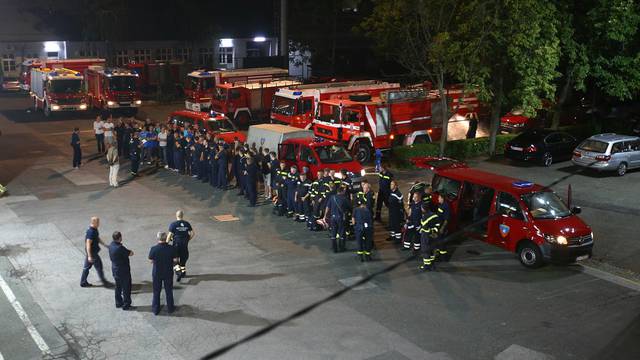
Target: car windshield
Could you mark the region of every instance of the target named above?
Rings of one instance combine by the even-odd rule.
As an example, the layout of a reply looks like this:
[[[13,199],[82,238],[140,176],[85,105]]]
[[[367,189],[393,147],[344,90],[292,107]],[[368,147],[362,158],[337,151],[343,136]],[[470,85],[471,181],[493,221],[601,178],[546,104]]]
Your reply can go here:
[[[283,115],[289,115],[289,116],[294,114],[295,106],[295,100],[290,98],[275,95],[274,97],[272,111],[275,113]]]
[[[214,93],[214,98],[219,101],[225,101],[227,97],[227,93],[226,89],[218,87],[216,87]]]
[[[326,163],[340,163],[353,161],[353,159],[344,147],[336,145],[329,145],[325,146],[318,146],[314,148],[321,162]]]
[[[48,87],[51,93],[78,93],[82,91],[83,85],[82,80],[51,80]]]
[[[588,139],[584,141],[577,147],[581,150],[582,150],[599,153],[605,153],[608,147],[608,143],[600,141],[589,139]]]
[[[550,191],[542,191],[544,192],[539,192],[522,195],[522,199],[525,203],[534,219],[553,219],[566,217],[571,215],[571,212],[561,199],[554,193]]]
[[[117,76],[109,78],[109,89],[113,91],[136,91],[136,81],[135,77],[131,76]]]
[[[231,123],[229,119],[225,117],[225,119],[221,120],[209,119],[208,124],[209,130],[216,132],[228,132],[235,131],[237,130],[234,125],[235,124]]]

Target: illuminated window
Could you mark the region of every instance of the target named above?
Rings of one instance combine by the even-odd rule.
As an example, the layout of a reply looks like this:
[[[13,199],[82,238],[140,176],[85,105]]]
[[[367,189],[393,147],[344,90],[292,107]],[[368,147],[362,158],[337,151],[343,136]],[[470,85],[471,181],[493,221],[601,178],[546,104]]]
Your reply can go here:
[[[219,64],[220,64],[226,65],[233,64],[233,48],[231,47],[220,47],[218,53],[218,59]]]
[[[15,59],[13,54],[4,54],[2,57],[2,67],[3,71],[7,72],[10,71],[14,71],[16,68]]]

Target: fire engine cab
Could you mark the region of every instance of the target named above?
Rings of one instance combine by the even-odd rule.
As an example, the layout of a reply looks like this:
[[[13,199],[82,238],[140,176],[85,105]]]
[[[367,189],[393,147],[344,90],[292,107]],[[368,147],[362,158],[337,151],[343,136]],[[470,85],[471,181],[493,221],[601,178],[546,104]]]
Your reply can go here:
[[[91,66],[86,70],[87,86],[87,92],[91,106],[98,109],[109,110],[123,110],[132,115],[137,113],[138,108],[142,103],[141,96],[136,84],[138,76],[136,72],[127,69],[117,68],[105,68],[101,66]]]
[[[361,163],[369,161],[374,148],[385,150],[397,145],[411,145],[417,143],[427,143],[439,139],[442,132],[440,101],[437,91],[430,91],[424,87],[383,91],[377,97],[366,94],[352,94],[346,99],[335,99],[320,101],[317,114],[312,126],[315,134],[324,138],[347,143],[347,147]],[[463,90],[447,90],[449,110],[455,111],[454,117],[466,115],[475,112],[479,105],[476,96],[467,95],[463,98]]]
[[[378,96],[382,91],[401,88],[399,83],[392,83],[382,82],[375,80],[365,80],[361,81],[335,82],[316,84],[310,84],[278,89],[273,98],[271,117],[272,122],[282,123],[301,128],[308,128],[311,126],[316,109],[319,101],[323,100],[347,98],[349,94],[364,93],[373,96]]]
[[[84,93],[83,76],[80,72],[68,69],[33,68],[31,71],[30,89],[33,100],[33,105],[36,110],[42,109],[46,117],[51,116],[53,112],[66,111],[85,111],[88,109],[87,100]]]
[[[536,268],[548,262],[571,263],[591,258],[594,243],[593,234],[590,227],[576,215],[581,212],[581,208],[568,205],[550,189],[534,183],[487,172],[469,167],[464,164],[448,158],[423,157],[411,159],[417,167],[428,169],[433,172],[432,186],[433,193],[443,197],[449,207],[450,213],[447,229],[449,233],[460,232],[463,236],[487,242],[517,254],[520,261],[525,267]]]

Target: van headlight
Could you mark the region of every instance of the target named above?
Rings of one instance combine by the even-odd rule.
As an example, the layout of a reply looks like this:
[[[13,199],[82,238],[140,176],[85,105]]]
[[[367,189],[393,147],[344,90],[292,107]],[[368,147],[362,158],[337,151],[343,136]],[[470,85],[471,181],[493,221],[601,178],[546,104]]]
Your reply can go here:
[[[115,102],[113,101],[107,101],[107,105],[110,106],[116,105],[115,104]]]
[[[360,176],[364,177],[366,175],[366,171],[365,169],[361,169],[360,174]]]
[[[136,100],[135,103],[137,105],[141,105],[142,104],[142,100]]]
[[[566,245],[568,244],[568,240],[565,236],[559,235],[561,236],[557,236],[546,234],[545,233],[544,237],[547,242],[554,244],[562,245]]]
[[[60,110],[60,106],[58,105],[52,105],[51,108],[52,110],[57,111],[55,110]]]
[[[85,104],[80,104],[79,109],[81,110],[85,110],[87,109],[87,105]]]

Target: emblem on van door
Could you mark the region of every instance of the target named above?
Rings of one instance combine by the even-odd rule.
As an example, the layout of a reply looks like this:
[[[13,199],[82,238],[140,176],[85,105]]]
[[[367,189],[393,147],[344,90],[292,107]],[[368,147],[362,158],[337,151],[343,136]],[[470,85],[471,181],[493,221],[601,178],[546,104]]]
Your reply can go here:
[[[507,225],[501,224],[499,225],[500,235],[504,238],[506,238],[509,233],[510,229],[511,228]]]

